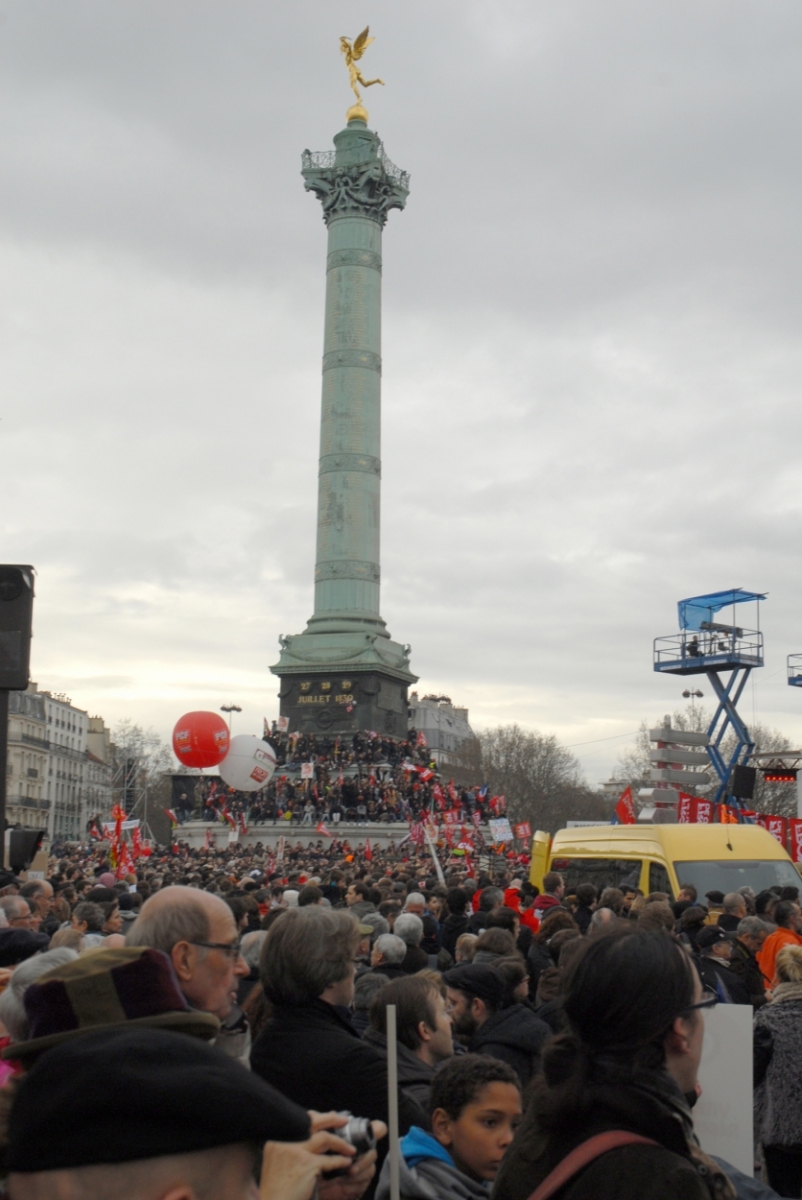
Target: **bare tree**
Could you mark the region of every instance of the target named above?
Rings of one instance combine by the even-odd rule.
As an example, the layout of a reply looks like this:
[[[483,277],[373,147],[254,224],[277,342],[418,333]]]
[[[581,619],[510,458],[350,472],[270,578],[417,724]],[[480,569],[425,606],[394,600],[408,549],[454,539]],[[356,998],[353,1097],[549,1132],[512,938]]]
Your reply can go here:
[[[165,772],[171,769],[173,764],[172,752],[152,728],[145,729],[127,719],[117,723],[112,733],[113,796],[115,804],[120,804],[130,814],[136,807],[140,816],[145,817],[148,807],[169,805],[170,788],[165,779]]]
[[[634,787],[651,787],[649,751],[655,747],[649,738],[649,729],[663,724],[662,720],[654,720],[649,724],[642,722],[634,745],[626,749],[620,754],[616,771],[617,776]],[[775,784],[767,783],[758,769],[754,798],[746,804],[757,811],[787,816],[796,816],[796,783]],[[748,726],[750,737],[755,742],[755,753],[768,752],[779,755],[793,749],[791,742],[782,732],[757,723]],[[684,709],[675,711],[671,716],[671,727],[680,730],[706,733],[712,719],[712,712],[704,706],[689,705]],[[721,748],[725,761],[729,760],[735,748],[735,735],[731,732],[723,739]],[[711,779],[718,779],[711,771]]]
[[[477,736],[481,754],[480,770],[492,793],[506,796],[508,814],[514,820],[528,820],[531,825],[551,832],[563,826],[568,819],[609,819],[610,803],[586,786],[578,760],[553,736],[523,730],[516,724],[483,731]]]

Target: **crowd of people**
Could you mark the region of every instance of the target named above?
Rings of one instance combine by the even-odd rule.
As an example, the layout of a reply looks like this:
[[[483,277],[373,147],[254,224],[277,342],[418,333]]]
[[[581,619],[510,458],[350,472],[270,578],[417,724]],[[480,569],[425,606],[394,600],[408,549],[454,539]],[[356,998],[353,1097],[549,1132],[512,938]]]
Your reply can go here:
[[[0,894],[0,1156],[11,1200],[256,1200],[361,1200],[391,1196],[388,1011],[394,1009],[400,1196],[409,1200],[626,1200],[700,1200],[801,1195],[802,1189],[802,917],[797,888],[700,896],[685,886],[678,896],[582,883],[568,890],[559,873],[546,874],[540,891],[501,861],[493,874],[470,877],[454,864],[439,869],[412,844],[369,859],[326,855],[305,851],[281,864],[263,847],[156,854],[119,880],[99,848],[52,858],[48,879],[9,883]],[[760,1178],[745,1175],[700,1147],[693,1125],[706,1011],[718,1003],[750,1006],[754,1023],[754,1113]]]
[[[422,734],[412,729],[405,740],[362,732],[340,736],[276,732],[274,728],[268,739],[276,754],[277,767],[271,782],[255,793],[242,793],[226,788],[219,779],[208,777],[192,791],[181,789],[176,796],[174,809],[180,821],[191,819],[220,820],[225,806],[238,821],[241,816],[248,825],[281,822],[290,824],[402,822],[419,819],[426,812],[459,808],[462,820],[481,823],[504,812],[504,799],[490,795],[486,785],[460,786],[439,775]]]

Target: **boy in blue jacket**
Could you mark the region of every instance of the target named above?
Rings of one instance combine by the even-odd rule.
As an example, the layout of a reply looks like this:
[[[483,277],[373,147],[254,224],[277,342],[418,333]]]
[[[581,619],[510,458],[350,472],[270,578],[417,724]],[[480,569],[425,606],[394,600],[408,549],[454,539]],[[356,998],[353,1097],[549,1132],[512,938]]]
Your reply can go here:
[[[430,1108],[432,1132],[428,1133],[415,1125],[401,1141],[400,1188],[401,1200],[487,1200],[492,1183],[522,1115],[521,1095],[518,1076],[506,1063],[490,1057],[469,1054],[450,1059],[435,1075],[431,1085]],[[389,1156],[385,1161],[377,1189],[376,1200],[389,1200]]]

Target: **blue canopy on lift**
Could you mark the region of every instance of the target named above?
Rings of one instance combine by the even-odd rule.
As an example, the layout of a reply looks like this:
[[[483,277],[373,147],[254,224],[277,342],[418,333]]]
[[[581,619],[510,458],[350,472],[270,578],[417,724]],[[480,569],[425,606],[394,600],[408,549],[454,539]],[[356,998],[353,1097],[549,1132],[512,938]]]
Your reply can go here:
[[[678,602],[679,625],[681,629],[700,630],[702,622],[712,622],[715,614],[723,608],[734,604],[765,599],[767,594],[756,593],[738,588],[685,599]]]

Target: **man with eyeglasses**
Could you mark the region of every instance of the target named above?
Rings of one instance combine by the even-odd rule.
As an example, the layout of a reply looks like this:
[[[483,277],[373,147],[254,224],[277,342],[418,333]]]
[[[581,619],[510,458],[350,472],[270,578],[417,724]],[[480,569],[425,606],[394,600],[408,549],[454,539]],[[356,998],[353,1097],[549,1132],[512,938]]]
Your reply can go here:
[[[744,983],[734,972],[729,969],[733,948],[732,942],[725,931],[716,924],[703,928],[697,937],[698,958],[697,967],[702,984],[719,998],[720,1002],[751,1005],[749,993]]]
[[[126,944],[133,946],[148,946],[162,951],[170,957],[182,991],[191,1007],[214,1014],[225,1024],[236,1002],[239,979],[249,974],[249,968],[241,954],[239,935],[231,908],[218,896],[193,888],[170,886],[157,892],[146,901],[126,938]]]

